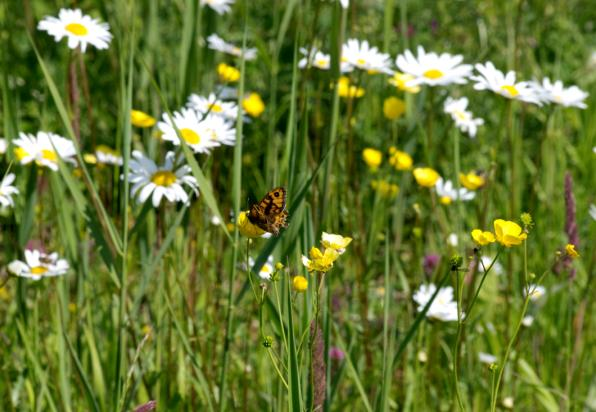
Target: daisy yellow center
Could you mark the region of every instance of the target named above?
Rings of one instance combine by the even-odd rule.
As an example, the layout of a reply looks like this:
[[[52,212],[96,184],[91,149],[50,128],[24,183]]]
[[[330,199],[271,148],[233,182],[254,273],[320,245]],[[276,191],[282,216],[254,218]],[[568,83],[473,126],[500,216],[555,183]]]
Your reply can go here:
[[[30,271],[33,274],[37,275],[41,275],[47,272],[48,270],[48,268],[41,266],[35,266],[37,267],[32,267]]]
[[[29,155],[29,154],[26,150],[21,147],[18,147],[14,149],[15,156],[16,156],[18,160],[21,160]]]
[[[211,110],[213,112],[217,113],[221,113],[223,110],[222,106],[216,103],[213,103],[209,105],[209,107]]]
[[[466,120],[467,117],[466,116],[464,112],[460,111],[456,111],[455,114],[456,117],[461,120]]]
[[[356,63],[359,65],[364,65],[366,64],[366,60],[362,58],[358,58],[360,59],[357,59]]]
[[[447,205],[451,204],[452,200],[449,196],[442,196],[441,198],[440,196],[440,201],[442,204]]]
[[[87,35],[88,31],[86,27],[81,24],[77,23],[71,23],[67,25],[66,24],[65,28],[67,31],[77,36],[83,36]]]
[[[175,174],[169,171],[159,171],[155,173],[154,173],[152,177],[151,176],[151,181],[155,184],[159,186],[169,187],[171,185],[176,182],[177,179]]]
[[[186,128],[182,128],[184,129],[180,129],[180,133],[186,143],[191,144],[199,144],[201,139],[199,135],[194,130]]]
[[[432,70],[428,70],[422,74],[424,75],[424,76],[430,79],[438,79],[444,76],[444,73],[441,71],[437,69],[430,69]]]
[[[322,59],[319,59],[315,61],[315,65],[320,66],[325,66],[327,64],[326,60]]]
[[[55,151],[47,149],[43,149],[41,152],[42,154],[42,158],[46,160],[48,160],[52,162],[57,162],[57,155]]]
[[[519,93],[519,92],[514,85],[503,85],[505,86],[501,86],[501,90],[503,90],[507,92],[511,97],[516,97]]]

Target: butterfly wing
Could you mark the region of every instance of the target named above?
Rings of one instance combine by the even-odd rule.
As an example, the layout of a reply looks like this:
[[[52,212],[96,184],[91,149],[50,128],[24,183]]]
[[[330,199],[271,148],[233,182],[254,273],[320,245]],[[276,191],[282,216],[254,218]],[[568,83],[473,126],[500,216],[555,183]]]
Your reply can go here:
[[[285,209],[286,205],[286,190],[282,187],[277,187],[268,192],[262,200],[256,204],[252,205],[249,211],[248,216],[249,221],[262,229],[277,236],[280,228],[287,227],[286,219],[288,214]]]

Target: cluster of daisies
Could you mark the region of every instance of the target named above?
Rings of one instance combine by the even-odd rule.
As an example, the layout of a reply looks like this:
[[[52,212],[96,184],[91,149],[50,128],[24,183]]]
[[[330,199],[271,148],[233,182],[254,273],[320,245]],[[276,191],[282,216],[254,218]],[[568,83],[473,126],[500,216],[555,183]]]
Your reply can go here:
[[[474,81],[474,90],[488,90],[507,98],[540,105],[553,103],[568,107],[586,108],[585,100],[589,95],[576,86],[566,87],[559,80],[552,82],[548,77],[540,81],[517,81],[515,71],[505,73],[496,68],[492,62],[473,65],[463,63],[463,56],[443,53],[426,52],[422,46],[418,46],[416,55],[409,50],[397,56],[394,63],[398,70],[394,69],[390,55],[382,52],[365,40],[349,39],[342,47],[340,61],[340,69],[343,74],[358,70],[363,70],[370,74],[381,73],[391,76],[389,82],[405,92],[417,93],[423,85],[434,87],[455,84],[465,84],[469,81]],[[453,119],[458,128],[472,137],[476,135],[478,127],[483,124],[483,120],[475,117],[467,108],[468,99],[464,97],[456,100],[451,98],[446,99],[444,109]],[[329,70],[331,66],[331,56],[314,47],[300,49],[303,57],[297,64],[302,69],[312,67],[322,70]],[[338,86],[338,93],[344,97],[355,98],[363,96],[366,91],[357,85],[351,85],[348,77],[341,77]]]

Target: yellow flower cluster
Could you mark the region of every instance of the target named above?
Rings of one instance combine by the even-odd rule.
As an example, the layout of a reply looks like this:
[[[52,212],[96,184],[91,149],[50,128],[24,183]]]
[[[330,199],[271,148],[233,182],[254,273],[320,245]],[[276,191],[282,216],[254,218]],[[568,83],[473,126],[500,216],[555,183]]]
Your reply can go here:
[[[352,84],[347,76],[342,76],[338,81],[337,88],[338,86],[338,93],[340,97],[347,98],[357,98],[361,97],[365,94],[365,90]]]
[[[237,69],[224,63],[220,63],[217,68],[217,70],[220,80],[227,83],[237,82],[240,78],[240,71]]]
[[[498,241],[502,246],[509,247],[519,245],[527,238],[527,233],[516,223],[512,221],[508,221],[501,219],[496,219],[493,224],[495,233],[494,234],[488,231],[483,231],[479,229],[474,229],[471,233],[472,238],[478,245],[483,246]]]
[[[309,272],[319,272],[324,273],[330,270],[333,266],[333,264],[342,253],[344,253],[345,249],[351,242],[353,238],[345,237],[340,235],[323,232],[321,242],[323,246],[323,250],[313,246],[309,253],[309,257],[302,255],[302,262]]]
[[[396,147],[393,146],[389,148],[390,157],[389,158],[389,162],[395,169],[400,171],[403,170],[410,170],[413,164],[413,160],[411,156],[405,152],[398,150]]]
[[[265,105],[259,94],[253,92],[248,95],[242,102],[243,109],[252,117],[259,117],[263,113],[265,109]]]

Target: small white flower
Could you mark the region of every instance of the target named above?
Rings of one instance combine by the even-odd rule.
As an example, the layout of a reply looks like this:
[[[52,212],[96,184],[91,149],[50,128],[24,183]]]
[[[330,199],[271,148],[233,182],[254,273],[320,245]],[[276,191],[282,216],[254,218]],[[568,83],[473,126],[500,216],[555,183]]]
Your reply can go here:
[[[12,173],[7,173],[0,182],[0,208],[10,207],[14,207],[13,195],[19,194],[19,190],[11,184],[15,181],[15,175]]]
[[[190,94],[187,105],[194,110],[203,115],[207,113],[224,117],[229,120],[236,120],[238,113],[238,107],[236,103],[232,102],[225,102],[217,98],[217,97],[214,93],[210,93],[208,97],[195,94]]]
[[[591,204],[589,208],[589,214],[593,220],[596,220],[596,206],[595,204]]]
[[[200,4],[204,6],[208,6],[221,16],[231,10],[231,5],[233,5],[235,0],[200,0]]]
[[[491,354],[486,353],[482,352],[479,352],[478,355],[480,362],[488,364],[493,364],[497,362],[497,357]]]
[[[514,405],[514,401],[513,397],[509,396],[510,397],[505,397],[502,402],[503,407],[507,409],[513,409]]]
[[[568,88],[565,88],[562,81],[558,80],[552,83],[548,77],[544,77],[542,83],[536,82],[530,82],[531,87],[533,87],[536,93],[543,102],[554,103],[562,105],[565,107],[575,107],[584,109],[588,106],[583,101],[590,95],[586,92],[585,92],[575,85]]]
[[[298,66],[299,68],[303,69],[310,65],[319,69],[324,70],[330,70],[331,60],[330,55],[324,53],[320,51],[314,47],[310,49],[310,57],[309,54],[309,49],[303,47],[299,50],[304,57],[299,61]]]
[[[484,265],[484,269],[488,269],[493,261],[494,258],[489,256],[483,256],[481,257],[482,265],[480,265],[479,270],[483,271],[483,267]],[[491,273],[493,273],[496,275],[501,275],[503,272],[503,266],[497,261],[495,261],[491,269]]]
[[[123,159],[121,155],[115,150],[107,146],[103,145],[98,145],[95,151],[95,155],[97,159],[97,163],[104,164],[117,165],[119,166],[123,164]]]
[[[457,303],[453,299],[453,288],[449,286],[440,289],[438,294],[427,311],[426,316],[443,321],[458,321]],[[417,311],[421,312],[436,291],[436,286],[433,284],[422,284],[413,295],[413,299],[418,305]]]
[[[223,117],[209,114],[205,118],[201,123],[204,132],[203,132],[206,137],[214,141],[218,144],[233,146],[236,140],[236,130],[231,122],[226,121]]]
[[[144,203],[151,195],[153,207],[158,207],[163,196],[170,202],[179,202],[188,203],[190,198],[182,186],[185,185],[191,188],[198,197],[197,183],[195,178],[189,174],[192,172],[190,166],[186,165],[178,166],[174,165],[175,156],[174,152],[167,152],[164,165],[159,168],[152,159],[145,157],[140,151],[133,151],[130,163],[130,172],[127,180],[132,184],[131,191],[131,198],[138,194],[138,199],[139,203]]]
[[[523,317],[522,322],[523,326],[528,327],[529,327],[533,324],[534,320],[534,317],[530,315]]]
[[[465,96],[459,99],[453,99],[450,97],[445,100],[444,109],[445,113],[450,114],[456,125],[462,132],[469,134],[469,136],[473,138],[476,136],[478,127],[479,126],[484,124],[484,120],[480,118],[474,118],[472,113],[467,110],[468,100]]]
[[[273,273],[275,269],[273,262],[273,257],[271,254],[267,259],[267,260],[259,270],[258,272],[258,276],[263,280],[271,280],[271,276]],[[251,270],[253,266],[254,266],[255,262],[253,258],[249,258],[249,265]]]
[[[222,221],[218,216],[214,215],[211,218],[210,223],[216,226],[217,226],[221,225]]]
[[[417,358],[419,362],[424,363],[426,363],[428,360],[428,356],[426,352],[424,351],[419,351],[417,354]]]
[[[87,15],[83,15],[80,9],[61,9],[58,17],[47,16],[38,23],[38,30],[46,31],[58,42],[65,36],[68,40],[68,48],[75,49],[80,45],[81,51],[85,53],[88,43],[99,49],[108,49],[112,36],[109,30],[109,25],[91,17]]]
[[[455,247],[459,246],[458,245],[458,237],[456,233],[450,233],[447,238],[447,242],[450,246]]]
[[[444,53],[440,55],[434,52],[426,53],[422,46],[418,46],[416,58],[410,50],[406,50],[403,54],[398,55],[396,59],[396,65],[403,73],[411,75],[415,78],[406,84],[410,87],[425,84],[431,86],[442,86],[452,84],[465,84],[472,70],[472,66],[468,64],[461,64],[463,60],[463,56]]]
[[[173,112],[173,121],[167,113],[162,114],[163,121],[158,122],[158,128],[163,132],[162,139],[169,141],[176,145],[180,145],[180,141],[173,125],[175,124],[184,140],[195,153],[209,153],[211,149],[221,144],[210,136],[211,133],[206,130],[204,121],[201,121],[197,112],[191,109],[182,109],[181,112]]]
[[[336,250],[340,255],[344,253],[347,246],[352,242],[352,238],[343,236],[338,234],[333,234],[325,232],[322,232],[321,240],[321,244],[326,248],[330,248]]]
[[[3,138],[0,138],[0,155],[5,153],[7,149],[8,145],[7,140]]]
[[[476,64],[475,67],[480,74],[469,77],[476,82],[473,89],[480,90],[489,90],[510,99],[514,99],[534,104],[541,105],[540,97],[539,96],[529,82],[516,82],[516,72],[510,71],[505,74],[499,70],[490,61],[484,64]]]
[[[530,286],[529,284],[529,292],[530,300],[535,301],[539,300],[540,299],[545,295],[546,291],[545,287],[544,286],[531,284]]]
[[[75,147],[72,141],[50,132],[45,132],[39,131],[36,136],[31,134],[19,133],[19,138],[14,140],[15,150],[15,155],[21,164],[28,164],[34,161],[40,166],[44,166],[49,168],[54,171],[58,171],[58,157],[67,162],[76,163],[74,157],[76,153]]]
[[[360,41],[356,39],[349,39],[342,47],[342,54],[341,61],[347,63],[356,68],[371,72],[380,72],[388,74],[392,74],[390,58],[389,54],[380,52],[377,47],[370,47],[370,46],[367,40]]]
[[[11,262],[8,267],[8,270],[16,276],[38,280],[44,277],[51,277],[63,275],[69,270],[69,263],[64,259],[60,259],[57,253],[47,254],[37,250],[30,250],[28,249],[24,251],[25,258],[25,262],[18,260]]]
[[[457,189],[455,189],[453,183],[449,180],[445,181],[443,178],[439,178],[436,183],[434,188],[436,192],[440,199],[441,203],[446,204],[459,200],[464,201],[468,201],[474,199],[475,193],[464,188],[459,188],[459,195]]]
[[[249,48],[244,50],[232,44],[227,42],[220,37],[215,33],[210,35],[207,39],[208,43],[208,47],[211,49],[238,57],[242,57],[243,54],[245,60],[250,61],[256,59],[257,53],[257,48]]]
[[[340,4],[342,8],[347,9],[349,6],[349,0],[339,0]]]

